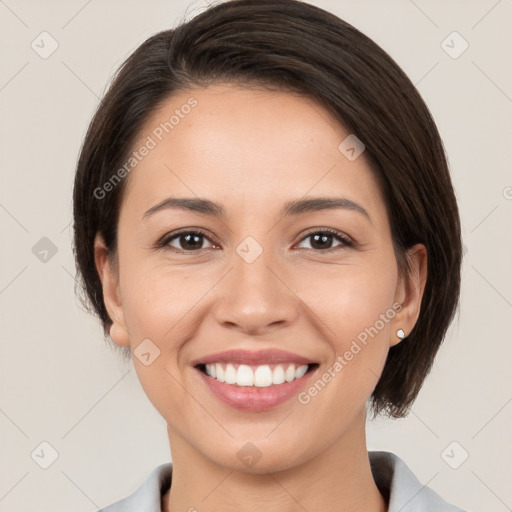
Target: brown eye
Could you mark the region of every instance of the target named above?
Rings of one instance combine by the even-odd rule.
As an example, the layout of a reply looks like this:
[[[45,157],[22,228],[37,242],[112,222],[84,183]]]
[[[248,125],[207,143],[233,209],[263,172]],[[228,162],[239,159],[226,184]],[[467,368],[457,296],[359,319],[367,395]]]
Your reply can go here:
[[[324,252],[338,248],[342,248],[348,246],[350,247],[354,245],[348,238],[339,232],[331,230],[323,230],[321,231],[311,232],[301,240],[301,244],[304,240],[311,239],[310,247],[304,247],[307,249],[311,249],[317,251]],[[336,241],[340,243],[333,245]]]
[[[196,252],[205,248],[203,245],[205,240],[209,241],[214,248],[215,246],[205,234],[201,231],[182,231],[182,232],[167,236],[163,239],[159,245],[162,247],[170,247],[179,251],[186,252]]]

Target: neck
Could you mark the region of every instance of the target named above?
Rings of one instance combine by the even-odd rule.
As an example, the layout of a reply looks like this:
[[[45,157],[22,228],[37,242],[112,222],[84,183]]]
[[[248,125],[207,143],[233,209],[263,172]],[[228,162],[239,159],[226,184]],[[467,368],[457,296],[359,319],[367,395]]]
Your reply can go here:
[[[386,512],[387,506],[373,479],[366,446],[363,414],[363,427],[355,428],[356,436],[347,434],[339,438],[322,452],[301,464],[282,471],[261,473],[249,473],[216,464],[199,453],[179,435],[169,431],[173,458],[173,471],[171,490],[164,496],[162,512],[188,511],[215,512],[221,510],[227,512],[235,511],[254,512],[264,510],[270,512],[294,512],[301,509],[310,511],[325,510],[344,512]]]

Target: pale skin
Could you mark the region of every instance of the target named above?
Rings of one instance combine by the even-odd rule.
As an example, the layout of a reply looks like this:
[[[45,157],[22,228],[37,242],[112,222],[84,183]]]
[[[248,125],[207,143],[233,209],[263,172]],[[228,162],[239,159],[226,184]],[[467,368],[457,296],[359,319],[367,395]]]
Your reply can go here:
[[[95,255],[107,309],[113,322],[109,335],[116,344],[134,349],[147,338],[162,351],[149,367],[133,357],[134,366],[148,398],[167,422],[173,465],[172,487],[162,501],[162,511],[269,511],[319,511],[384,512],[387,507],[372,477],[365,440],[366,404],[380,376],[390,347],[401,342],[396,333],[399,328],[409,333],[417,321],[426,278],[426,247],[417,244],[407,251],[412,271],[406,279],[399,276],[384,199],[365,154],[350,162],[337,148],[349,133],[314,101],[284,92],[240,88],[229,84],[185,91],[174,95],[148,119],[135,147],[139,147],[157,126],[192,96],[199,102],[131,172],[121,207],[118,229],[118,270],[110,267],[101,235],[96,236]],[[264,348],[282,349],[317,361],[319,378],[365,328],[371,326],[397,302],[402,307],[332,381],[305,406],[294,398],[266,412],[243,412],[220,402],[203,383],[191,360],[234,347],[254,351]],[[368,216],[354,209],[336,208],[283,217],[278,213],[286,202],[312,197],[343,197],[363,207]],[[224,219],[176,208],[164,208],[145,217],[145,212],[170,196],[208,199],[224,206]],[[161,249],[154,246],[165,234],[202,228],[207,234],[190,246],[177,236]],[[264,251],[249,264],[235,250],[250,235]],[[255,465],[247,468],[236,454],[250,441],[262,455]],[[334,235],[330,244],[314,245],[313,234],[335,229],[356,244],[347,246]]]

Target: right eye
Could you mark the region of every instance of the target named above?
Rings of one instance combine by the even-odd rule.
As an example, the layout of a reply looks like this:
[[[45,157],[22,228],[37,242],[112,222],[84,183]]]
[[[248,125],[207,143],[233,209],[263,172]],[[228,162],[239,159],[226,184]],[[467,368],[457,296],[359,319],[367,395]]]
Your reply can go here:
[[[176,232],[165,235],[158,245],[162,248],[170,247],[177,250],[174,252],[181,252],[185,253],[198,252],[204,249],[203,244],[204,240],[208,240],[212,245],[214,247],[218,247],[207,237],[206,233],[201,230],[196,230],[192,231],[184,231]]]

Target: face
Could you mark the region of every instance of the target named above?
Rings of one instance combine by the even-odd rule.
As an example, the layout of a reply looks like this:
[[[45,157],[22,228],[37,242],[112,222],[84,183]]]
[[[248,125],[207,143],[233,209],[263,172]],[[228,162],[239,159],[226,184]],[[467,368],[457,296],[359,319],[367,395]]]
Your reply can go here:
[[[379,378],[390,346],[398,342],[397,328],[409,333],[417,318],[422,289],[399,278],[384,199],[364,151],[356,160],[350,151],[343,153],[337,147],[350,134],[315,102],[287,93],[218,85],[176,94],[149,118],[134,147],[141,157],[129,176],[121,207],[118,231],[118,272],[109,268],[100,236],[96,241],[96,259],[108,311],[115,322],[110,335],[118,345],[130,346],[136,372],[151,402],[167,421],[173,458],[178,447],[221,466],[255,472],[285,469],[313,459],[335,443],[361,442],[364,436],[365,405]],[[415,247],[410,257],[420,279],[422,247]]]

